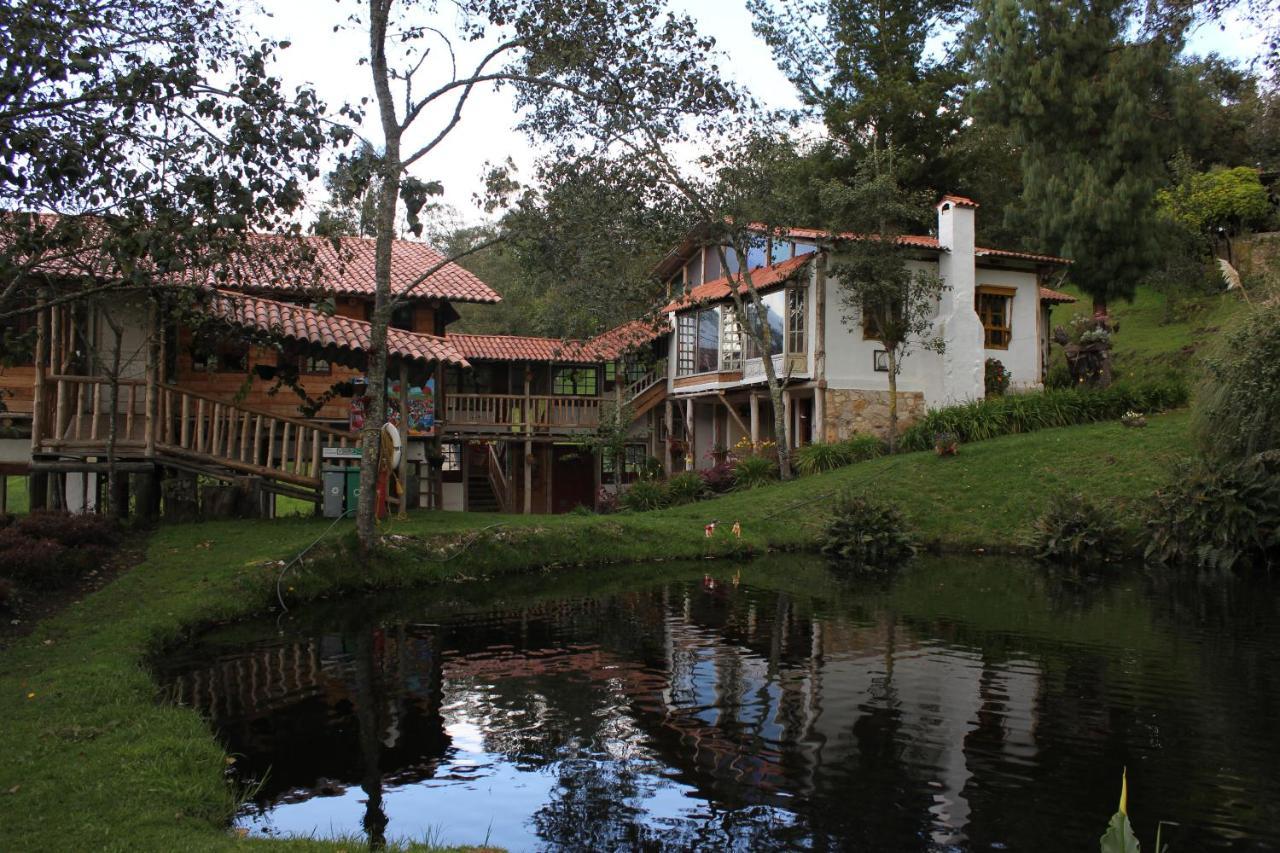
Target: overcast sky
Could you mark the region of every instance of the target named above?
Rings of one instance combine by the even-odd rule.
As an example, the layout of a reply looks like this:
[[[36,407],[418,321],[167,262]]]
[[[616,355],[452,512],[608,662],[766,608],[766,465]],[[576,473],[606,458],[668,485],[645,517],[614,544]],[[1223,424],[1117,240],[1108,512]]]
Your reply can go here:
[[[276,70],[289,85],[311,83],[331,106],[372,96],[370,70],[358,61],[367,54],[367,38],[362,31],[333,31],[357,5],[347,0],[259,0],[267,13],[256,21],[263,36],[292,41]],[[519,166],[528,167],[536,156],[525,138],[513,131],[513,108],[508,94],[490,91],[473,95],[462,120],[447,140],[413,171],[419,178],[443,181],[446,200],[469,222],[484,218],[472,199],[480,187],[484,164],[512,157]],[[723,55],[722,68],[769,107],[783,108],[797,105],[792,86],[777,69],[766,45],[753,34],[744,0],[673,0],[672,6],[693,16],[704,33],[714,36]],[[1190,49],[1197,53],[1217,52],[1246,62],[1261,53],[1264,41],[1260,30],[1230,18],[1224,30],[1215,25],[1202,26],[1191,36]],[[439,128],[442,116],[429,114],[419,121],[420,131],[408,137],[408,143],[429,138],[428,131]],[[375,121],[368,119],[364,128],[375,144],[381,139]],[[476,50],[457,45],[461,68]],[[424,70],[418,89],[423,92],[434,78]],[[324,200],[323,190],[316,190],[316,204]]]

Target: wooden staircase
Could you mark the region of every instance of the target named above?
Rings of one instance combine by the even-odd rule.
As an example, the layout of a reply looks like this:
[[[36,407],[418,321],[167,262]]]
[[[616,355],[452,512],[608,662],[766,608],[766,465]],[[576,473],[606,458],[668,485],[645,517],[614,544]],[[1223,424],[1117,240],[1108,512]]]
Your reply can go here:
[[[48,375],[48,395],[41,395],[39,416],[33,416],[33,462],[47,466],[75,465],[64,460],[85,460],[85,470],[97,470],[86,461],[107,455],[113,429],[116,460],[170,467],[226,480],[247,476],[259,478],[265,490],[316,501],[321,495],[321,467],[325,448],[356,446],[359,437],[312,422],[283,416],[161,384],[149,386],[141,380],[121,380],[114,395],[108,379],[94,376]]]
[[[662,369],[649,372],[629,385],[624,393],[624,397],[632,409],[633,416],[638,419],[647,413],[666,398],[666,370]]]

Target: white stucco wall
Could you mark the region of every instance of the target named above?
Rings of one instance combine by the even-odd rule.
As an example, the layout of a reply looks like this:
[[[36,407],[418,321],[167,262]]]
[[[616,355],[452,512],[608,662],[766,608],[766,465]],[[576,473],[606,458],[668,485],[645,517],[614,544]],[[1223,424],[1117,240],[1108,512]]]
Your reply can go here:
[[[826,375],[828,388],[888,391],[888,373],[874,370],[874,352],[883,348],[876,340],[863,340],[861,319],[846,322],[843,318],[854,313],[844,305],[841,290],[834,277],[828,277],[826,284]],[[937,388],[930,388],[929,377],[939,375],[941,368],[940,358],[936,353],[913,347],[902,364],[897,383],[899,392],[925,392],[927,404],[934,405],[931,395],[936,398],[939,392]],[[908,264],[915,270],[937,274],[937,264],[923,261],[912,261]]]
[[[984,358],[996,358],[1012,373],[1011,386],[1016,389],[1040,388],[1041,384],[1039,369],[1039,287],[1035,274],[1028,271],[998,270],[979,267],[976,276],[978,286],[1012,287],[1016,289],[1011,306],[1011,325],[1012,337],[1008,350],[984,349]]]

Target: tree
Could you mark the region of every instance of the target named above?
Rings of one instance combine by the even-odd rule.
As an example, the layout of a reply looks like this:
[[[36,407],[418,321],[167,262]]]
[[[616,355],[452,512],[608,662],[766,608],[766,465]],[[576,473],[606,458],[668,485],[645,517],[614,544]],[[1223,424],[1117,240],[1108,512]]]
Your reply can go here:
[[[386,414],[386,335],[394,306],[438,268],[427,270],[392,298],[390,261],[398,207],[403,199],[411,231],[421,232],[420,211],[440,184],[418,180],[408,172],[427,163],[432,152],[463,120],[470,96],[480,87],[499,85],[511,88],[520,117],[516,128],[537,139],[571,146],[601,147],[626,134],[674,132],[687,115],[718,110],[723,90],[706,60],[714,42],[697,34],[692,20],[667,12],[662,0],[461,0],[451,12],[453,37],[431,15],[431,4],[391,0],[367,0],[364,17],[352,18],[367,28],[377,122],[383,138],[377,168],[375,300],[371,324],[368,375],[374,413],[366,422],[363,445],[373,449]],[[363,455],[357,529],[363,551],[375,544],[374,490],[377,461],[373,452]],[[469,70],[459,71],[453,40],[493,45]],[[407,148],[403,139],[411,127],[420,130],[436,108],[442,108],[444,119],[427,131],[425,143]],[[430,73],[437,73],[435,85],[417,86]],[[499,173],[493,185],[510,188]],[[488,244],[471,247],[473,254]]]
[[[957,0],[749,0],[748,8],[755,17],[754,29],[769,45],[781,70],[796,87],[804,106],[821,117],[828,132],[852,161],[843,171],[852,178],[853,166],[868,153],[894,149],[899,157],[900,180],[911,189],[928,190],[932,196],[962,190],[951,149],[966,123],[960,107],[965,77],[958,53],[936,50],[936,46],[958,22],[967,5]]]
[[[0,5],[0,205],[7,213],[0,217],[0,320],[34,309],[35,271],[57,268],[82,279],[79,291],[54,298],[83,298],[111,291],[149,289],[159,280],[218,268],[234,255],[247,250],[242,236],[250,231],[296,232],[290,217],[304,199],[305,181],[318,175],[316,158],[327,137],[319,117],[323,107],[308,88],[289,94],[265,71],[272,57],[288,43],[249,43],[241,36],[241,19],[218,0],[18,0]]]
[[[1171,62],[1181,45],[1188,19],[1168,7],[1149,7],[1134,0],[982,0],[967,35],[977,81],[972,101],[978,116],[1008,128],[1013,144],[1020,150],[1023,179],[1022,202],[1045,250],[1072,258],[1071,279],[1094,298],[1095,312],[1104,316],[1108,299],[1129,298],[1157,256],[1155,194],[1166,178],[1165,165],[1177,136],[1168,132],[1172,113],[1169,91]]]
[[[1211,236],[1221,233],[1228,237],[1236,235],[1246,228],[1258,226],[1266,222],[1272,211],[1270,198],[1255,169],[1241,166],[1229,169],[1220,169],[1188,174],[1176,187],[1159,191],[1157,197],[1161,210],[1168,216],[1190,230]]]
[[[349,236],[370,237],[374,235],[374,218],[377,188],[373,185],[373,173],[377,166],[377,154],[367,142],[362,142],[353,155],[341,157],[338,163],[325,177],[325,183],[330,199],[321,209],[313,226],[314,234],[331,237]]]
[[[885,349],[888,371],[889,418],[888,441],[889,453],[895,452],[898,431],[897,380],[904,358],[916,348],[942,352],[943,341],[935,333],[933,318],[945,286],[938,274],[911,265],[895,223],[922,221],[921,211],[928,209],[927,201],[901,189],[894,172],[892,150],[865,160],[853,185],[834,184],[824,188],[822,193],[829,212],[832,234],[858,235],[853,239],[837,237],[837,249],[829,268],[840,289],[844,312],[841,319],[850,327],[875,339]]]

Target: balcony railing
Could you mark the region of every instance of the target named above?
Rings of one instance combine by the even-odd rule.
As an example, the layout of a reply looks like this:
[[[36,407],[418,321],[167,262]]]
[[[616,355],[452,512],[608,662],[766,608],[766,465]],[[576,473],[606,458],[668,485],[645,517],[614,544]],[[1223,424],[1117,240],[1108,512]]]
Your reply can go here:
[[[445,430],[498,432],[516,434],[534,433],[538,434],[579,432],[597,428],[600,423],[602,400],[597,397],[503,395],[497,394],[446,394],[445,399]]]

